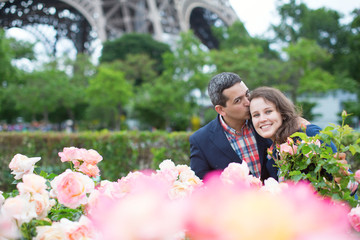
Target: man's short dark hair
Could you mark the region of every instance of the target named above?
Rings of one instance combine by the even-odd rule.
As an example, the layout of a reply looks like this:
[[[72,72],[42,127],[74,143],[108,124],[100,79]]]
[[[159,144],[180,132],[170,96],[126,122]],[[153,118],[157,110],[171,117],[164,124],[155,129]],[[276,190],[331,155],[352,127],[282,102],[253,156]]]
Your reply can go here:
[[[211,101],[214,106],[219,105],[226,107],[226,102],[228,99],[223,95],[223,91],[231,87],[237,83],[243,82],[242,81],[242,80],[237,74],[230,72],[224,72],[214,76],[210,81],[208,85],[208,93]]]

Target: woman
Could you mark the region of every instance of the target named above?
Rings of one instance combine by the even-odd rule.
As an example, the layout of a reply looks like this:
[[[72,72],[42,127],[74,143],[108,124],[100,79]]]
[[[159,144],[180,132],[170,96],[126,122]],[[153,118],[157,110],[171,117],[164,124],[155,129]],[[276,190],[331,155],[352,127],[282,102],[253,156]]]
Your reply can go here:
[[[282,92],[277,89],[269,87],[259,87],[252,92],[249,99],[251,101],[250,106],[250,111],[254,128],[262,137],[271,139],[276,144],[284,143],[290,135],[301,130],[302,125],[306,125],[306,134],[309,136],[314,136],[319,133],[321,129],[319,126],[312,124],[300,116],[294,105]],[[333,151],[336,152],[336,147],[332,144]]]
[[[249,99],[250,101],[250,112],[252,121],[255,129],[260,136],[271,139],[273,141],[273,145],[272,149],[276,149],[274,145],[285,143],[289,136],[296,132],[301,131],[301,126],[305,124],[306,128],[305,133],[310,137],[319,134],[321,129],[319,126],[312,124],[300,116],[292,102],[280,91],[274,88],[266,87],[259,87],[252,92]],[[275,164],[274,160],[269,160],[267,167],[268,168]],[[338,151],[332,142],[331,147],[334,153]],[[270,176],[276,179],[277,179],[277,176]]]

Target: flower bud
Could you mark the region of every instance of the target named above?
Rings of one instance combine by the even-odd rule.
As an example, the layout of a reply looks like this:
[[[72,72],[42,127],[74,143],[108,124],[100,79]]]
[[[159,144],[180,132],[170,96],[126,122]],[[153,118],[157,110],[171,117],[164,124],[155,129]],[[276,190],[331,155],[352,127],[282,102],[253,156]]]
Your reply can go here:
[[[341,114],[342,118],[345,119],[348,115],[346,111],[347,110],[343,110]]]

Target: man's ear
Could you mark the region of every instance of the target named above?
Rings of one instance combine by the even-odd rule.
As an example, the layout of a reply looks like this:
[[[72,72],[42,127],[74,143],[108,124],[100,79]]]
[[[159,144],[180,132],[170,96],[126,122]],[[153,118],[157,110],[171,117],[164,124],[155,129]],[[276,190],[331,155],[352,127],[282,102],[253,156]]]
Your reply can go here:
[[[222,116],[225,116],[226,115],[223,109],[224,107],[220,105],[216,105],[215,107],[215,111]]]

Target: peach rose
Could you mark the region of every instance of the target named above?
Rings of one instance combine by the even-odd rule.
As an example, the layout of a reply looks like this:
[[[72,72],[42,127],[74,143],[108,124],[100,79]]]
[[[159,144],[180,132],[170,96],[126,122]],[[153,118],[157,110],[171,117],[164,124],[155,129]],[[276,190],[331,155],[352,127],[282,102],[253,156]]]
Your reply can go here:
[[[64,218],[60,221],[66,226],[66,233],[67,239],[71,240],[88,239],[94,239],[95,235],[92,226],[91,221],[85,216],[81,216],[81,217],[78,222],[72,222]]]
[[[82,204],[87,204],[87,198],[86,194],[94,190],[94,182],[87,176],[81,173],[71,171],[69,168],[65,172],[54,178],[51,182],[52,192],[57,198],[60,203],[67,207],[72,208],[76,208]]]
[[[27,156],[20,154],[16,154],[11,161],[9,165],[9,168],[13,171],[10,173],[16,176],[14,178],[17,180],[21,179],[25,174],[33,173],[35,163],[39,161],[42,158],[38,157],[28,158]]]
[[[47,217],[48,212],[55,204],[55,200],[49,198],[49,194],[33,194],[30,201],[35,203],[35,210],[37,215],[37,219],[43,219]]]
[[[37,217],[35,203],[30,201],[30,194],[25,194],[23,195],[18,195],[14,197],[10,198],[7,198],[4,203],[2,208],[2,212],[7,216],[11,217],[17,220],[20,225],[25,222],[28,222],[33,219]]]
[[[199,186],[202,185],[202,182],[200,178],[195,175],[194,170],[193,172],[190,168],[181,172],[179,177],[180,181],[185,183],[189,185],[195,186]]]
[[[27,174],[23,176],[23,182],[18,183],[17,185],[18,191],[19,189],[20,194],[31,193],[38,193],[40,194],[47,193],[46,188],[47,190],[46,179],[38,175],[34,174]]]
[[[170,199],[179,199],[187,197],[191,192],[192,192],[193,188],[192,186],[182,182],[178,181],[175,181],[171,189],[170,188],[168,194]]]
[[[59,222],[55,222],[50,226],[40,226],[36,227],[37,236],[33,239],[36,240],[58,239],[57,240],[67,239],[66,236],[65,232],[63,229],[63,228]]]
[[[97,165],[95,165],[89,164],[85,162],[80,165],[79,170],[80,171],[90,177],[96,177],[100,175],[100,170]]]

